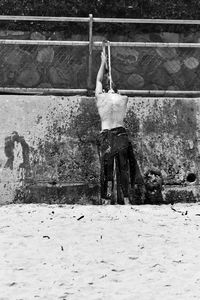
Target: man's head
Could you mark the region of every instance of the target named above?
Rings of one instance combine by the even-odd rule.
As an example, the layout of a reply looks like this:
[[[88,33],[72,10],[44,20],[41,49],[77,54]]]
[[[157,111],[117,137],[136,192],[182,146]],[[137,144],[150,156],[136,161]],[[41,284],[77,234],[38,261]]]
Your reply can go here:
[[[110,80],[108,74],[105,75],[104,91],[107,93],[118,93],[118,89],[116,84],[112,81],[111,83],[111,87],[110,84]]]
[[[14,131],[11,133],[11,137],[14,143],[15,141],[18,142],[19,140],[19,136],[18,132]]]

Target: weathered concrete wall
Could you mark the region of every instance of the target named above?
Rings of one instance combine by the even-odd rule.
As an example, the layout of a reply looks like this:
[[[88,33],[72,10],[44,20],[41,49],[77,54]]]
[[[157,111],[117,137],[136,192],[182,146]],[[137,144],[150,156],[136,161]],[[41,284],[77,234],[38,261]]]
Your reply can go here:
[[[0,122],[1,126],[0,141],[0,203],[4,203],[16,201],[29,202],[68,203],[99,203],[99,164],[96,143],[100,126],[100,122],[95,103],[95,99],[77,96],[71,97],[36,96],[22,96],[0,95]],[[200,105],[199,99],[151,98],[130,98],[125,123],[133,145],[139,167],[138,178],[142,175],[143,182],[149,189],[143,202],[153,202],[158,197],[158,202],[195,201],[199,199],[200,116]],[[158,183],[158,177],[162,179],[159,183],[163,190],[154,189],[154,182]],[[149,174],[153,175],[149,180]]]

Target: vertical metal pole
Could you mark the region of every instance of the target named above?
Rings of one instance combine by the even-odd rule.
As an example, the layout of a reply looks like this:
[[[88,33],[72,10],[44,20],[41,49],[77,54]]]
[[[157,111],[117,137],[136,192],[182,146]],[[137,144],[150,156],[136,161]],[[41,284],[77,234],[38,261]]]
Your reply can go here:
[[[88,81],[87,85],[88,89],[88,92],[91,93],[92,89],[92,62],[93,46],[93,16],[91,13],[89,16],[89,52],[88,69]]]
[[[110,46],[110,42],[109,41],[107,42],[108,46],[108,63],[109,77],[109,81],[110,89],[112,89],[112,81],[111,66],[111,53]]]

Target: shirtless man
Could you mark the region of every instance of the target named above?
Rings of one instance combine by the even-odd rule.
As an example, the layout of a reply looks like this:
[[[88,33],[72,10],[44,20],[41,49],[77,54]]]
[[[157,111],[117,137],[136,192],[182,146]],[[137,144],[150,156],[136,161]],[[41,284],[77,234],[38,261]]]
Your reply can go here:
[[[102,202],[105,202],[113,204],[128,204],[131,198],[130,191],[134,189],[135,177],[135,167],[136,163],[132,148],[131,142],[129,141],[128,136],[124,127],[124,119],[128,101],[128,97],[120,95],[115,89],[113,82],[107,91],[103,91],[103,79],[106,67],[107,58],[104,52],[101,52],[101,64],[97,75],[95,92],[97,108],[101,119],[101,131],[98,144],[101,168],[101,196]],[[130,187],[130,182],[131,184],[131,190]]]

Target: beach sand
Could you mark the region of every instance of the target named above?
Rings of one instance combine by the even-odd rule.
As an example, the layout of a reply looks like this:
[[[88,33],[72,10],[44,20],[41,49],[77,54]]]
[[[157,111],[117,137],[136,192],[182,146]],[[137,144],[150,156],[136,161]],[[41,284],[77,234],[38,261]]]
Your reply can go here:
[[[115,299],[126,300],[179,300],[200,299],[200,204],[183,204],[155,206],[96,206],[23,204],[0,206],[0,300],[27,300],[31,299],[64,300],[90,299],[99,300]]]

